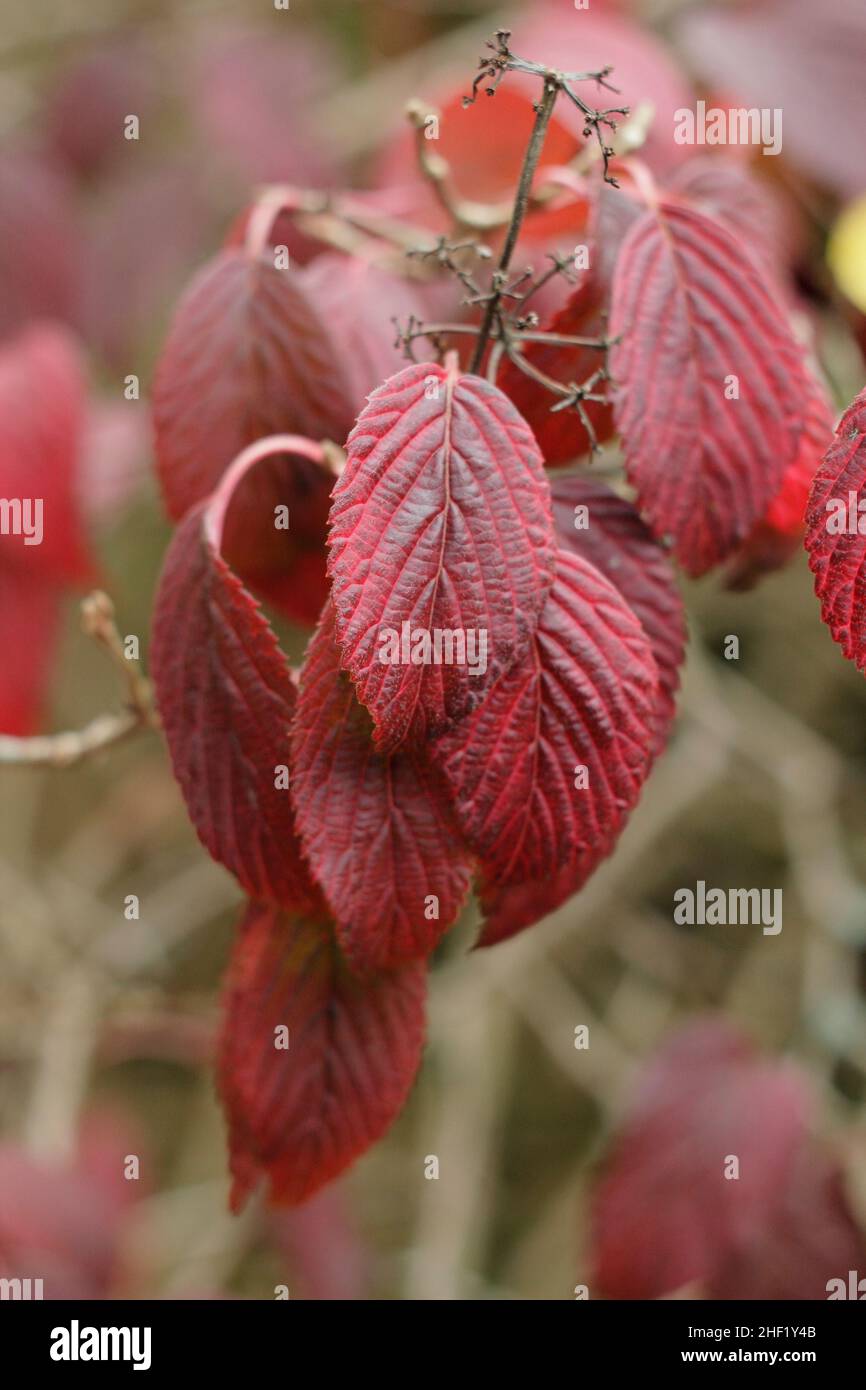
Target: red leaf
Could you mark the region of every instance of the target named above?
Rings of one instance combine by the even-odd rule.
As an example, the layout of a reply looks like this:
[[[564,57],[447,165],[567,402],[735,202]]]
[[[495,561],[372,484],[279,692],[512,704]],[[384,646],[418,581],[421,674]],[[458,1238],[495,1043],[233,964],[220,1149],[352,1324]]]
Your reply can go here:
[[[296,452],[275,454],[263,459],[238,482],[226,518],[222,547],[224,558],[245,583],[297,624],[314,627],[329,592],[326,571],[326,541],[331,492],[336,477],[319,446],[305,440]],[[279,506],[288,509],[289,529],[277,529],[274,523]]]
[[[342,660],[374,720],[376,742],[382,751],[392,751],[410,734],[434,733],[475,706],[491,683],[526,651],[552,577],[553,551],[549,496],[538,449],[528,427],[501,392],[482,379],[430,364],[409,365],[373,393],[348,441],[347,466],[333,492],[329,564]],[[386,637],[419,631],[462,633],[464,641],[486,642],[486,669],[471,675],[469,664],[406,664],[402,643],[398,660],[384,661]]]
[[[811,1300],[826,1300],[842,1280],[846,1298],[851,1297],[849,1271],[856,1270],[860,1279],[866,1262],[866,1241],[848,1205],[841,1168],[834,1156],[816,1143],[805,1143],[796,1148],[788,1178],[772,1203],[766,1219],[759,1222],[740,1247],[721,1263],[708,1282],[708,1297],[723,1300]]]
[[[494,99],[480,98],[470,107],[463,107],[464,86],[455,91],[449,80],[436,94],[430,110],[440,112],[438,139],[429,143],[437,156],[448,163],[452,186],[463,198],[495,204],[510,199],[517,183],[534,121],[533,103],[538,100],[537,85],[522,92],[503,83]],[[401,211],[406,219],[436,230],[447,231],[451,224],[426,180],[419,174],[414,132],[407,129],[405,119],[387,149],[377,172],[377,186],[402,190],[404,196]],[[563,102],[550,122],[543,146],[542,163],[567,165],[579,150],[580,141],[562,124]],[[530,210],[529,225],[534,220]]]
[[[37,543],[27,543],[24,534],[0,534],[0,566],[24,566],[28,571],[63,582],[92,580],[94,572],[83,530],[77,496],[78,474],[85,418],[86,392],[83,364],[79,347],[68,331],[54,324],[40,323],[0,347],[0,497],[42,505],[42,534]],[[35,510],[30,520],[38,520]]]
[[[844,414],[837,427],[835,437],[815,477],[808,503],[806,545],[824,620],[846,657],[854,662],[860,670],[866,671],[866,530],[860,510],[866,486],[866,393],[864,389]]]
[[[14,659],[4,659],[0,664],[0,734],[22,737],[33,734],[38,727],[55,654],[62,591],[56,582],[23,569],[3,565],[0,569],[0,651],[15,654]]]
[[[128,113],[135,112],[144,126],[153,114],[156,76],[153,51],[133,32],[127,29],[121,38],[98,39],[94,37],[54,75],[47,92],[43,120],[48,140],[57,156],[76,175],[84,179],[97,178],[122,157],[128,146],[123,137],[124,121]]]
[[[3,525],[0,529],[0,650],[12,655],[0,662],[0,732],[16,736],[30,735],[38,725],[55,650],[60,604],[66,585],[94,578],[77,500],[85,404],[85,385],[79,349],[65,329],[49,324],[37,324],[0,348],[0,496],[4,503]]]
[[[4,336],[21,331],[33,319],[50,318],[72,323],[76,321],[79,280],[80,230],[66,181],[45,164],[22,152],[4,152],[0,157],[0,335]]]
[[[190,265],[196,265],[207,252],[211,237],[212,207],[208,200],[211,173],[193,156],[163,157],[153,166],[128,161],[106,183],[89,209],[86,230],[87,255],[82,268],[81,317],[85,338],[120,378],[126,375],[131,360],[139,360],[143,346],[155,343],[186,282]],[[129,149],[121,135],[116,141]]]
[[[606,337],[610,291],[616,259],[629,227],[640,214],[636,204],[624,193],[604,185],[595,192],[588,239],[590,269],[557,312],[543,326],[545,332],[596,339]],[[576,410],[552,411],[558,398],[505,357],[496,380],[532,428],[549,468],[585,455],[590,447],[590,438]],[[522,353],[531,366],[564,385],[580,385],[605,363],[603,351],[589,347],[527,342]],[[609,439],[614,430],[612,405],[589,401],[583,406],[599,442]]]
[[[232,23],[216,24],[212,18],[208,25],[194,30],[195,45],[186,48],[192,55],[188,78],[192,108],[210,157],[241,177],[245,185],[272,180],[297,180],[308,185],[328,184],[333,178],[333,163],[319,134],[322,124],[311,116],[317,102],[339,87],[340,75],[329,49],[306,28],[293,25],[290,33]]]
[[[768,182],[759,180],[742,160],[718,154],[693,157],[679,169],[667,186],[667,191],[674,193],[722,223],[743,243],[747,245],[760,262],[763,275],[779,274],[779,260],[786,260],[789,252],[790,210]]]
[[[650,642],[659,677],[657,746],[663,746],[675,711],[675,699],[687,636],[683,605],[668,558],[631,503],[615,494],[606,484],[584,475],[557,477],[552,484],[554,519],[560,543],[590,562],[613,583],[638,618]],[[578,507],[588,510],[588,526],[575,529],[583,516],[575,511]]]
[[[748,1042],[726,1024],[703,1021],[687,1027],[671,1039],[644,1072],[636,1098],[615,1143],[594,1199],[594,1258],[596,1286],[606,1297],[628,1299],[661,1297],[695,1281],[708,1282],[733,1254],[760,1240],[791,1175],[794,1158],[805,1137],[811,1105],[802,1077],[786,1064],[757,1058]],[[725,1178],[725,1166],[731,1154],[739,1159],[739,1179]]]
[[[656,669],[644,630],[617,590],[586,559],[561,549],[556,580],[544,610],[529,657],[502,676],[482,705],[439,743],[439,748],[463,833],[482,862],[481,898],[487,922],[479,944],[491,945],[535,921],[575,891],[613,847],[627,815],[635,803],[648,768],[658,694]],[[575,786],[579,767],[587,770],[587,786]]]
[[[262,1176],[269,1178],[271,1202],[289,1205],[301,1203],[346,1168],[386,1131],[400,1110],[411,1088],[424,1041],[425,966],[420,962],[363,983],[347,971],[325,927],[282,914],[274,908],[250,904],[230,964],[218,1082],[228,1118],[233,1182],[231,1204],[237,1211]],[[278,1028],[288,1028],[288,1048],[277,1047]]]
[[[805,427],[796,459],[787,469],[780,488],[770,504],[765,515],[755,526],[742,547],[732,558],[726,576],[726,586],[736,590],[747,590],[763,575],[786,564],[798,547],[805,530],[805,518],[810,490],[821,460],[833,436],[834,414],[825,388],[815,377],[808,375],[810,395],[806,404]]]
[[[93,523],[106,523],[117,518],[141,489],[150,472],[150,432],[144,406],[113,398],[93,398],[90,403],[85,423],[78,491],[81,508]]]
[[[231,870],[251,895],[302,910],[321,907],[320,897],[307,872],[296,837],[289,788],[278,784],[277,768],[289,765],[289,728],[297,696],[285,658],[260,609],[221,555],[222,531],[234,490],[271,444],[265,440],[238,458],[210,503],[191,512],[177,530],[167,555],[156,600],[151,657],[152,671],[173,766],[195,828],[212,856]],[[274,447],[288,449],[310,447],[306,441],[279,437]]]
[[[329,603],[310,646],[302,672],[292,742],[293,793],[298,827],[310,862],[336,918],[339,943],[358,973],[394,966],[430,952],[458,914],[469,887],[469,869],[440,781],[421,750],[407,750],[386,757],[373,749],[370,715],[357,701],[349,678],[341,671],[334,636],[333,609]],[[429,916],[434,896],[436,917]]]
[[[768,505],[800,445],[806,387],[802,356],[781,309],[730,232],[698,210],[663,202],[635,223],[625,242],[615,273],[610,333],[623,338],[611,351],[611,372],[618,386],[614,413],[624,441],[627,472],[656,535],[670,535],[677,558],[690,575],[702,575],[741,543]],[[730,378],[736,378],[739,399],[725,399]]]
[[[20,1148],[7,1143],[0,1146],[0,1279],[42,1279],[45,1300],[80,1300],[103,1299],[116,1295],[123,1230],[124,1207],[101,1174],[86,1171],[83,1164],[62,1165],[38,1160]],[[126,1183],[127,1190],[139,1184]]]
[[[297,275],[276,269],[267,259],[256,259],[239,250],[224,250],[197,274],[180,302],[156,372],[153,399],[158,469],[167,506],[176,519],[210,492],[232,459],[247,445],[266,435],[284,432],[343,441],[354,417],[327,333]]]
[[[395,318],[403,328],[411,317],[423,319],[423,311],[417,296],[408,282],[356,257],[328,254],[317,257],[305,271],[302,278],[304,288],[326,321],[348,385],[349,398],[356,413],[362,409],[370,393],[386,379],[406,366],[402,348],[396,344]]]

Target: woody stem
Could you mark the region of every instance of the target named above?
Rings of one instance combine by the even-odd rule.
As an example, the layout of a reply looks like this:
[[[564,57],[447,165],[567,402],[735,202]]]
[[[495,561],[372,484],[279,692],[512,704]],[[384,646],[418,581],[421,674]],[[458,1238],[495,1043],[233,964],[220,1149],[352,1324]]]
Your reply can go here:
[[[508,271],[525,214],[532,183],[560,87],[553,75],[545,76],[543,94],[537,108],[535,121],[520,175],[512,213],[505,241],[493,279],[493,290],[487,304],[469,370],[473,373],[478,373],[497,316]]]

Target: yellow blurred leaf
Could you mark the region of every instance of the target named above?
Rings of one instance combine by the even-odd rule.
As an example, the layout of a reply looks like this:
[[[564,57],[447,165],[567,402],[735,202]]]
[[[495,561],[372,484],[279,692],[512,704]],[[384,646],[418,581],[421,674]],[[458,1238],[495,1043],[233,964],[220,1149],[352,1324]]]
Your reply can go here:
[[[859,310],[866,313],[866,196],[862,196],[844,209],[833,226],[827,246],[827,260],[838,286],[845,295]]]

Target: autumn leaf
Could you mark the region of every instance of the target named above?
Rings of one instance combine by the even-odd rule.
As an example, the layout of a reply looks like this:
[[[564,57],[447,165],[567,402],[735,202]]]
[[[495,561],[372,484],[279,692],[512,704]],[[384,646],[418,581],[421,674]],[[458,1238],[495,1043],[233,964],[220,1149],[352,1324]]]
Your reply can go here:
[[[239,1209],[262,1176],[267,1177],[273,1204],[296,1205],[333,1179],[384,1133],[401,1109],[415,1077],[424,1040],[425,966],[421,961],[361,983],[342,962],[327,926],[284,914],[274,907],[251,904],[244,915],[229,968],[219,1066],[219,1088],[228,1118],[233,1210]]]
[[[866,391],[862,391],[843,415],[837,427],[835,436],[815,477],[808,503],[806,540],[809,562],[815,576],[815,591],[821,602],[821,616],[845,655],[861,670],[866,670],[866,526],[862,519],[861,506],[866,486]]]
[[[336,919],[338,941],[353,966],[361,973],[392,967],[413,958],[428,955],[456,917],[469,889],[469,866],[440,777],[424,750],[409,748],[388,756],[374,750],[370,716],[358,702],[348,676],[340,670],[330,604],[310,645],[302,671],[292,739],[292,782],[298,828],[311,864]]]
[[[167,507],[174,520],[209,495],[235,455],[259,438],[282,432],[342,443],[355,416],[325,326],[297,274],[276,268],[274,260],[239,249],[223,250],[199,271],[178,305],[157,369],[152,393],[158,470]]]
[[[701,575],[736,549],[765,511],[799,449],[807,394],[803,358],[782,311],[753,263],[726,228],[699,210],[664,201],[645,213],[626,236],[614,277],[610,333],[620,340],[611,351],[611,372],[616,383],[615,418],[624,443],[627,474],[638,493],[638,503],[658,537],[670,537],[675,556],[690,575]]]
[[[151,650],[151,666],[162,720],[175,772],[197,833],[213,857],[232,871],[250,895],[290,908],[321,910],[321,898],[308,873],[296,834],[289,787],[289,737],[297,695],[285,656],[259,607],[221,554],[223,529],[234,491],[271,445],[267,441],[240,455],[210,502],[194,507],[177,530],[166,557],[156,599]],[[280,436],[275,449],[303,448],[309,442]]]
[[[463,835],[480,860],[482,875],[480,895],[486,918],[480,945],[492,945],[533,922],[571,896],[613,847],[627,815],[636,801],[648,769],[658,697],[657,672],[647,635],[617,589],[587,559],[560,549],[556,579],[526,660],[503,675],[475,712],[445,736],[438,746]]]
[[[331,517],[329,569],[342,662],[374,720],[377,747],[390,752],[408,738],[436,733],[477,704],[496,677],[528,652],[531,636],[552,579],[553,541],[549,494],[538,449],[527,425],[502,393],[479,377],[458,375],[456,369],[421,363],[405,368],[373,393],[348,441],[346,467],[335,488]],[[409,643],[417,632],[458,634],[485,647],[473,674],[468,661],[436,664],[402,659],[404,634]],[[385,641],[399,644],[395,653]]]
[[[590,562],[616,587],[640,621],[650,643],[658,672],[657,747],[664,746],[674,714],[687,633],[683,603],[666,553],[641,519],[634,506],[602,482],[581,473],[554,478],[552,485],[553,512],[559,543]]]

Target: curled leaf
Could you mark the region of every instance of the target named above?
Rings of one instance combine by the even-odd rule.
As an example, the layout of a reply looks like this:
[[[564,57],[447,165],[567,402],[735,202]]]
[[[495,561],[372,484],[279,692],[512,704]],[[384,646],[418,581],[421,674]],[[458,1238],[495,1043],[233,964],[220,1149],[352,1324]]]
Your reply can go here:
[[[297,696],[288,665],[266,618],[221,553],[224,523],[236,487],[269,449],[313,450],[317,447],[299,438],[281,437],[263,442],[240,455],[210,502],[193,508],[177,530],[166,557],[156,599],[151,650],[151,666],[162,720],[175,772],[195,828],[211,856],[231,870],[251,896],[301,910],[321,910],[321,898],[310,877],[296,835],[289,786],[289,734]]]

